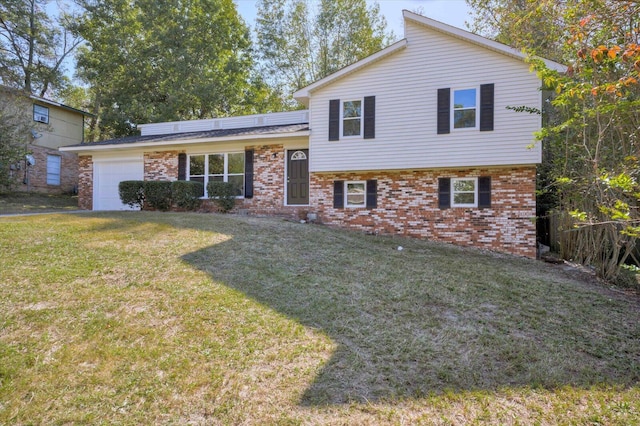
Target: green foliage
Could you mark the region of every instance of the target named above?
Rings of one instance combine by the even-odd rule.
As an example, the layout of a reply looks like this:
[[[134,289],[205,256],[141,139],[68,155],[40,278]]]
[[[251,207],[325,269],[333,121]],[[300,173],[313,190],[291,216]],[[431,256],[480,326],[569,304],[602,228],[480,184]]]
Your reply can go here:
[[[145,181],[143,185],[144,199],[144,207],[147,208],[156,209],[162,211],[168,211],[171,206],[172,187],[171,186],[172,182],[168,181]]]
[[[133,208],[142,208],[144,203],[144,181],[134,180],[129,181],[121,181],[118,186],[119,192],[119,196],[122,203],[127,205]]]
[[[20,89],[43,96],[51,89],[62,87],[66,81],[64,77],[64,61],[83,40],[73,32],[76,17],[64,12],[53,18],[48,15],[46,8],[50,2],[46,0],[34,0],[28,1],[8,0],[0,3],[0,84]]]
[[[175,181],[171,183],[171,197],[175,205],[186,210],[196,210],[201,204],[201,200],[200,198],[203,194],[203,183],[192,181]]]
[[[365,0],[323,0],[317,3],[317,11],[313,9],[311,2],[300,0],[261,0],[258,4],[258,16],[256,20],[256,40],[265,78],[275,87],[285,93],[291,93],[383,48],[391,42],[394,36],[386,32],[386,22],[377,4],[368,6]]]
[[[640,229],[640,171],[638,167],[640,152],[640,47],[637,42],[640,37],[640,5],[637,1],[575,0],[560,2],[549,0],[518,2],[503,0],[467,0],[476,13],[474,29],[497,36],[498,40],[547,58],[555,59],[568,65],[568,71],[562,74],[547,68],[542,60],[531,58],[531,64],[546,89],[554,93],[545,104],[543,119],[544,129],[536,135],[543,142],[543,163],[538,176],[538,190],[546,210],[557,210],[573,222],[566,225],[562,244],[563,256],[595,267],[601,277],[614,280],[623,264],[633,255]]]
[[[234,185],[229,182],[210,181],[207,185],[207,191],[209,196],[218,206],[221,212],[226,213],[230,211],[235,207],[237,191]]]
[[[505,0],[466,0],[473,13],[473,20],[469,26],[472,31],[496,40],[504,44],[529,51],[549,59],[562,60],[562,38],[564,34],[564,28],[561,24],[566,5],[572,2],[560,2],[556,0],[521,1]]]
[[[141,123],[210,118],[266,112],[274,108],[274,100],[269,89],[253,72],[249,30],[239,16],[233,0],[197,0],[189,1],[171,0],[160,2],[148,0],[108,0],[104,1],[80,0],[81,5],[87,10],[78,32],[87,40],[78,55],[79,76],[93,87],[94,106],[99,110],[99,130],[101,138],[122,136],[136,133],[136,124]]]

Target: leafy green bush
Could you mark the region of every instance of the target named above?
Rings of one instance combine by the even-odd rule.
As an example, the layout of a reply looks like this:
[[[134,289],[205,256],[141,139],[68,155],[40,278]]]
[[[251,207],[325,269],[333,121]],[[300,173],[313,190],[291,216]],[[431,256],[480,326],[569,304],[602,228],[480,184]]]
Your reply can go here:
[[[145,207],[165,211],[170,209],[172,200],[171,199],[172,194],[170,181],[144,181],[144,193]]]
[[[226,182],[210,181],[207,185],[207,191],[209,196],[218,206],[221,212],[225,213],[228,212],[234,208],[236,200],[236,187],[232,183]]]
[[[142,208],[144,203],[144,181],[132,180],[127,181],[121,181],[118,186],[119,192],[119,197],[123,204],[126,204],[133,208]]]
[[[201,202],[200,198],[203,194],[204,185],[200,182],[190,181],[175,181],[171,183],[171,197],[175,205],[186,210],[195,210],[200,206]]]

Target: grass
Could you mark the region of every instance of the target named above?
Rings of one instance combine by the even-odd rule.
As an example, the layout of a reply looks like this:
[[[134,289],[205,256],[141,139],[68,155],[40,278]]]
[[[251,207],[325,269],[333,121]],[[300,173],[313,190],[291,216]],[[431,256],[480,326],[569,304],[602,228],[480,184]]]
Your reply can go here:
[[[0,193],[0,214],[39,213],[78,210],[78,201],[77,196],[50,194],[42,194],[34,192],[14,192],[10,193]]]
[[[150,424],[637,424],[640,420],[640,300],[634,294],[622,294],[558,266],[423,241],[373,236],[278,220],[219,215],[125,212],[0,218],[0,424]]]

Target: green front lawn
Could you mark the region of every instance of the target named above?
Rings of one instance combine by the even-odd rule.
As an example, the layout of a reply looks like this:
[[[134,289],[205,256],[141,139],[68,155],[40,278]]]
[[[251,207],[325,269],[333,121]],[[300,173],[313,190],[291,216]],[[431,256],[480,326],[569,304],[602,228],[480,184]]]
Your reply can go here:
[[[78,210],[78,196],[51,194],[42,194],[34,192],[13,192],[11,193],[0,193],[0,214],[37,213]]]
[[[620,293],[558,266],[423,241],[373,236],[280,220],[218,215],[137,212],[0,218],[0,424],[359,424],[632,424],[640,422],[640,301],[637,296]]]

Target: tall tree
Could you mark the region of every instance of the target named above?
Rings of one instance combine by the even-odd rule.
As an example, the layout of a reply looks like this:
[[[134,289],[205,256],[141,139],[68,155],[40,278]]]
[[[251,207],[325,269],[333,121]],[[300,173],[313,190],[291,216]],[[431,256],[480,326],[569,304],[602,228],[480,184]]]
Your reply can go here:
[[[472,31],[495,40],[514,47],[527,50],[553,60],[562,60],[563,51],[562,41],[565,34],[564,15],[571,0],[466,0],[473,13],[473,20],[469,26]]]
[[[30,137],[30,131],[32,127],[32,120],[29,114],[29,98],[20,90],[0,87],[0,96],[3,100],[0,104],[0,193],[11,190],[21,174],[21,168],[24,167],[24,156],[27,152],[27,144]]]
[[[256,36],[258,51],[266,80],[287,95],[308,84],[324,77],[383,48],[393,40],[393,33],[386,33],[386,21],[381,14],[377,4],[368,7],[365,0],[321,0],[314,9],[316,3],[305,0],[261,0],[258,4],[258,17],[256,21]]]
[[[46,11],[48,0],[4,0],[0,5],[0,83],[10,87],[22,89],[33,94],[44,96],[48,90],[61,87],[64,83],[64,64],[74,50],[82,41],[73,31],[76,17],[69,13],[61,13],[53,20]]]
[[[100,127],[101,138],[119,136],[135,133],[136,123],[196,119],[269,111],[273,106],[269,90],[252,72],[253,68],[249,30],[239,16],[232,0],[170,0],[159,2],[152,0],[80,0],[87,13],[80,27],[80,32],[88,43],[80,49],[78,56],[79,76],[92,86],[93,110],[100,120],[92,125]]]

